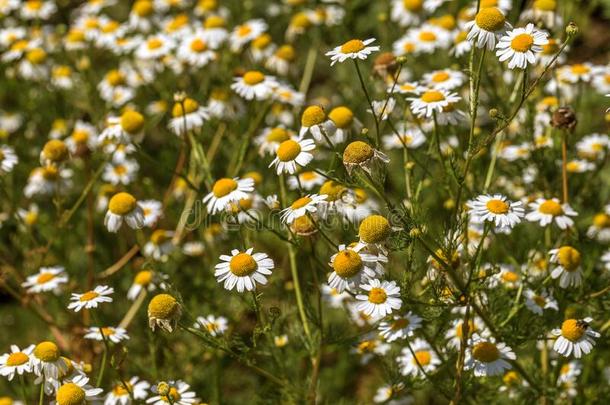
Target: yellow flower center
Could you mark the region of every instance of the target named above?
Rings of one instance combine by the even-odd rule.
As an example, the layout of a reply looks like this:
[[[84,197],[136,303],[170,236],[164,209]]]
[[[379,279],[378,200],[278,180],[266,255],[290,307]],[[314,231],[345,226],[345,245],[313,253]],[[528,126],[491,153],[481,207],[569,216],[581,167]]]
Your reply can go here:
[[[384,217],[380,215],[371,215],[363,220],[359,227],[359,234],[361,239],[366,243],[379,243],[385,240],[391,234],[391,227],[389,221]]]
[[[285,162],[294,160],[298,156],[301,151],[301,147],[299,143],[293,140],[289,139],[281,143],[278,148],[277,152],[277,156],[280,161]]]
[[[159,319],[167,320],[172,318],[179,309],[179,304],[176,299],[172,296],[168,294],[158,294],[149,302],[148,309],[148,313],[149,317],[153,317]]]
[[[101,329],[101,333],[105,336],[110,336],[115,334],[116,333],[114,329],[109,327],[102,327]]]
[[[588,66],[581,64],[576,64],[571,67],[572,74],[573,73],[577,75],[582,75],[586,74],[590,72],[590,68]]]
[[[110,199],[109,204],[109,209],[113,214],[120,215],[125,215],[133,211],[136,207],[137,201],[130,193],[121,192],[116,194]]]
[[[605,228],[610,228],[610,215],[603,213],[599,213],[595,215],[593,219],[593,223],[596,228],[604,229]]]
[[[416,351],[413,361],[413,363],[417,365],[418,364],[422,366],[426,366],[430,364],[432,357],[430,352],[426,350]]]
[[[577,250],[570,246],[563,246],[559,248],[557,255],[557,259],[559,263],[566,271],[571,272],[577,270],[580,265],[581,261],[581,253]]]
[[[147,45],[148,49],[153,50],[155,50],[161,48],[163,44],[163,41],[158,38],[152,38],[147,41]]]
[[[427,103],[431,103],[438,102],[445,100],[445,97],[443,93],[439,91],[431,90],[423,93],[421,97],[421,100]]]
[[[223,19],[222,17],[215,15],[208,17],[205,21],[204,27],[208,29],[224,27],[225,23],[224,17]]]
[[[349,41],[348,41],[342,45],[340,49],[342,53],[347,54],[352,53],[356,53],[364,49],[365,45],[364,45],[363,41],[357,39],[353,39]]]
[[[513,283],[519,280],[519,276],[516,272],[510,271],[506,271],[502,273],[502,280],[509,283]]]
[[[539,211],[544,214],[556,216],[562,215],[563,214],[563,210],[561,205],[555,201],[553,200],[546,200],[546,201],[539,205]]]
[[[574,319],[568,319],[563,322],[561,328],[561,333],[563,337],[573,342],[575,342],[582,338],[585,334],[586,330],[588,326],[586,322],[581,321]]]
[[[151,14],[153,10],[153,5],[151,1],[147,0],[139,0],[134,3],[133,8],[133,12],[139,16],[142,17],[147,16]]]
[[[307,14],[303,12],[302,12],[295,14],[292,18],[290,24],[290,26],[302,29],[304,29],[310,26],[311,22]]]
[[[198,38],[197,38],[192,41],[190,45],[190,49],[194,52],[199,53],[201,53],[207,50],[207,46],[206,42]]]
[[[161,396],[162,399],[166,402],[170,402],[169,400],[171,397],[171,403],[175,403],[181,399],[181,395],[175,387],[171,387],[167,396]]]
[[[327,195],[327,201],[335,201],[341,198],[341,197],[346,190],[344,186],[339,183],[332,180],[327,180],[320,188],[319,194],[323,195]]]
[[[265,75],[259,71],[249,71],[245,73],[243,77],[243,81],[248,85],[253,86],[260,83],[265,79]]]
[[[504,28],[505,18],[504,14],[496,7],[488,7],[486,8],[482,8],[476,16],[475,21],[477,26],[482,29],[489,32],[494,32]]]
[[[417,12],[422,10],[423,6],[423,0],[403,0],[403,7],[407,10],[413,12]]]
[[[513,38],[511,42],[511,48],[517,52],[525,53],[530,50],[532,46],[534,41],[531,35],[526,33],[522,33]]]
[[[539,307],[544,308],[546,304],[547,301],[546,300],[543,296],[537,295],[536,295],[532,297],[532,299]]]
[[[267,143],[268,142],[281,143],[290,139],[290,136],[287,130],[283,128],[279,127],[274,127],[276,128],[271,129],[268,134],[266,138]]]
[[[409,326],[409,320],[406,318],[401,318],[399,319],[394,321],[391,326],[391,329],[394,330],[394,331],[403,329]]]
[[[554,0],[535,0],[533,6],[533,8],[538,10],[545,11],[555,11],[556,7],[556,1]]]
[[[301,197],[292,203],[291,208],[296,210],[305,206],[311,202],[313,200],[309,197]]]
[[[436,34],[434,32],[430,31],[423,31],[419,33],[419,39],[424,42],[432,42],[436,40],[437,38]]]
[[[17,366],[24,364],[29,360],[29,356],[26,354],[22,352],[20,352],[10,353],[6,361],[6,366],[12,367]]]
[[[77,144],[83,144],[87,142],[89,138],[89,134],[86,130],[80,129],[76,129],[78,130],[74,130],[71,136],[72,140]]]
[[[310,181],[318,178],[318,174],[315,172],[311,171],[308,171],[301,173],[300,176],[301,179],[306,181]]]
[[[56,396],[56,400],[58,405],[80,405],[84,403],[86,398],[85,391],[75,383],[66,383],[61,386],[58,390]]]
[[[432,76],[431,80],[436,83],[441,83],[446,81],[450,78],[450,74],[449,74],[446,72],[437,72]]]
[[[193,99],[187,98],[181,103],[175,103],[172,109],[172,115],[174,118],[193,113],[199,108],[199,103]]]
[[[115,174],[119,175],[119,176],[123,175],[127,173],[127,169],[126,166],[119,164],[115,166],[114,166],[113,170]]]
[[[238,27],[237,28],[237,32],[238,36],[242,37],[246,36],[252,32],[252,28],[248,25],[242,25]]]
[[[301,122],[302,126],[307,127],[311,127],[323,123],[326,118],[326,115],[324,111],[321,107],[314,105],[315,106],[310,106],[305,109],[301,117]]]
[[[58,346],[52,342],[48,341],[45,341],[40,343],[35,347],[34,351],[34,355],[39,359],[46,362],[53,362],[59,359],[60,355]]]
[[[123,130],[130,134],[135,134],[139,133],[142,129],[144,125],[144,119],[143,115],[138,112],[129,110],[123,113],[120,118],[120,124]]]
[[[272,41],[272,37],[268,34],[265,33],[256,38],[252,41],[252,47],[256,49],[261,50],[267,47]]]
[[[216,181],[212,189],[213,194],[216,198],[220,198],[225,196],[237,189],[238,184],[235,180],[228,178],[223,178],[217,181]]]
[[[58,179],[59,173],[58,168],[54,166],[47,166],[42,169],[42,175],[45,180],[54,181]]]
[[[98,297],[99,297],[99,293],[98,293],[94,291],[89,291],[85,293],[81,295],[82,296],[78,299],[82,302],[85,302],[90,301]]]
[[[148,270],[144,270],[137,273],[134,279],[134,284],[140,285],[143,286],[147,286],[152,282],[153,276],[153,272]]]
[[[119,27],[120,26],[118,22],[116,21],[110,21],[101,28],[101,31],[105,33],[111,33],[117,30]]]
[[[129,392],[122,383],[114,386],[112,391],[115,396],[122,396],[129,395]],[[133,392],[133,385],[128,382],[125,383],[125,384],[129,390]]]
[[[486,208],[492,213],[498,215],[502,215],[508,213],[509,209],[509,205],[503,201],[502,200],[494,199],[490,199],[486,204]]]
[[[370,159],[374,154],[374,150],[371,146],[364,142],[360,141],[355,141],[346,146],[343,155],[343,162],[347,164],[360,164]]]
[[[53,273],[47,272],[42,272],[37,278],[37,283],[39,284],[43,284],[48,282],[55,278],[55,276]]]
[[[339,106],[330,111],[328,115],[329,117],[338,128],[346,128],[352,123],[353,119],[353,112],[348,108],[344,106]]]
[[[373,288],[372,288],[368,295],[368,301],[374,304],[381,304],[387,301],[387,294],[383,288],[375,287]]]
[[[239,253],[231,258],[229,267],[231,272],[232,273],[237,276],[240,277],[248,276],[256,271],[258,267],[257,263],[251,255],[246,253]]]
[[[43,63],[46,59],[47,58],[47,54],[43,49],[39,48],[35,48],[27,52],[26,57],[28,61],[35,65]]]
[[[495,361],[500,358],[500,352],[495,344],[488,342],[484,341],[476,344],[473,349],[472,352],[473,357],[477,360],[484,363],[490,363]]]
[[[515,371],[508,371],[503,377],[503,383],[506,385],[515,385],[519,383],[520,379],[518,375]]]
[[[157,246],[169,240],[169,236],[167,232],[165,230],[159,229],[153,232],[150,238],[151,242]]]
[[[499,6],[498,5],[498,0],[481,0],[480,3],[480,8],[495,7]]]
[[[286,61],[290,61],[294,60],[296,56],[294,48],[290,45],[282,45],[275,53],[276,56],[281,59]]]
[[[338,253],[333,261],[332,266],[334,270],[337,275],[343,278],[350,278],[354,276],[360,272],[363,266],[361,257],[358,253],[350,249],[346,249]]]
[[[456,337],[461,340],[463,338],[464,334],[464,322],[462,321],[457,325],[456,330]],[[476,327],[473,321],[469,319],[468,324],[468,336],[471,336],[475,331],[476,333]]]
[[[69,153],[68,149],[63,141],[59,140],[50,140],[44,145],[43,150],[43,155],[45,159],[54,162],[60,162],[66,159]]]
[[[547,43],[541,47],[543,48],[542,53],[542,54],[547,55],[554,55],[559,49],[559,45],[556,40],[552,39],[549,39]]]
[[[300,217],[296,218],[291,225],[291,227],[296,234],[301,235],[308,235],[313,233],[316,231],[316,227],[310,217],[305,215]]]

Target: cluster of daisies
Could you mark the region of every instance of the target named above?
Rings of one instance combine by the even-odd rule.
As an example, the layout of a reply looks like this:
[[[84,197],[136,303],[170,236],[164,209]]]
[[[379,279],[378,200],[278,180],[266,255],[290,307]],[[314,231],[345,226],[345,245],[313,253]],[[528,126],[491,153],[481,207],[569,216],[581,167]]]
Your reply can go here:
[[[13,343],[0,358],[0,373],[28,403],[36,395],[57,405],[142,403],[187,405],[203,403],[195,392],[208,381],[154,381],[146,370],[114,371],[114,354],[156,337],[137,328],[146,318],[151,332],[198,339],[223,363],[226,356],[290,391],[290,377],[275,376],[274,365],[287,373],[300,363],[326,368],[323,353],[374,366],[378,357],[393,373],[364,403],[411,403],[425,380],[429,389],[456,367],[512,399],[539,392],[536,366],[553,367],[557,398],[573,398],[580,392],[579,377],[598,340],[610,327],[601,310],[585,304],[608,293],[606,272],[610,270],[610,204],[602,187],[610,145],[607,127],[610,117],[596,98],[610,93],[610,65],[565,62],[577,29],[564,20],[560,0],[525,1],[522,13],[508,0],[390,0],[367,5],[394,29],[374,37],[332,39],[353,22],[349,2],[289,0],[236,5],[214,0],[88,0],[75,7],[51,0],[0,0],[0,59],[9,102],[0,111],[0,228],[8,229],[1,286],[50,325],[55,339],[21,348]],[[331,322],[349,324],[349,346],[326,345]],[[252,341],[243,338],[251,323],[244,311],[255,311]],[[312,362],[295,361],[298,350],[312,354]],[[262,350],[255,360],[241,358]],[[316,368],[311,387],[318,389]],[[531,333],[520,323],[532,321]],[[515,338],[512,327],[526,338]]]

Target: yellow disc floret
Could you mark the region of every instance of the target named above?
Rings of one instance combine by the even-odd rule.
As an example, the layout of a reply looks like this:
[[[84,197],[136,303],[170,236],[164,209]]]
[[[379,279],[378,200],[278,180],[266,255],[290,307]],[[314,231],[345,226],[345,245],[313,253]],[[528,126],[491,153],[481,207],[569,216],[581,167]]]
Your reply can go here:
[[[500,215],[508,213],[509,209],[509,205],[505,202],[501,200],[497,199],[490,199],[486,204],[486,208],[492,213],[498,215]]]
[[[294,160],[298,156],[301,151],[301,147],[299,143],[293,140],[289,139],[281,143],[278,148],[277,152],[277,156],[280,161],[285,162]]]
[[[239,253],[231,258],[229,268],[231,272],[236,276],[241,277],[247,276],[251,274],[257,270],[258,265],[254,259],[250,254],[244,253]]]
[[[148,307],[148,313],[149,317],[153,317],[159,319],[167,320],[173,318],[179,309],[180,305],[176,299],[171,295],[162,293],[157,295],[150,300]]]
[[[216,198],[220,198],[225,196],[237,189],[238,183],[234,180],[230,178],[222,178],[215,182],[212,189],[213,194]]]
[[[15,353],[10,353],[7,359],[6,360],[6,366],[13,367],[22,365],[28,362],[29,358],[30,357],[26,354],[22,352],[13,352]]]
[[[484,363],[490,363],[495,361],[500,358],[500,352],[495,344],[488,342],[484,341],[476,344],[472,351],[472,356],[477,360]]]
[[[323,109],[319,106],[314,105],[306,108],[303,113],[301,117],[301,122],[302,126],[307,127],[311,127],[322,123],[326,120],[326,115]]]
[[[558,249],[557,256],[557,260],[559,263],[566,271],[571,272],[577,270],[580,265],[581,261],[581,253],[573,247],[569,246],[563,246]]]
[[[563,210],[560,204],[553,200],[545,200],[539,207],[539,211],[544,214],[556,216],[562,215],[563,214]]]
[[[374,304],[381,304],[387,301],[387,294],[383,288],[375,287],[370,290],[370,291],[368,295],[368,301]]]
[[[172,117],[181,117],[188,114],[195,112],[199,107],[198,102],[190,98],[186,98],[182,103],[175,103],[172,109]]]
[[[68,158],[69,152],[67,147],[63,141],[54,139],[49,141],[44,145],[43,150],[43,155],[44,159],[53,162],[59,162],[63,161]]]
[[[354,141],[349,144],[345,149],[343,155],[343,162],[347,164],[359,164],[363,163],[369,159],[374,156],[374,150],[371,146],[364,142],[360,141]]]
[[[341,46],[340,51],[345,54],[354,53],[356,53],[364,49],[365,45],[364,45],[363,41],[362,41],[358,39],[353,39],[349,41],[348,41]]]
[[[139,133],[142,129],[144,125],[144,119],[143,115],[135,111],[130,110],[123,113],[120,118],[120,124],[123,129],[128,133],[133,135]]]
[[[79,405],[83,404],[86,398],[85,391],[81,387],[74,383],[66,383],[59,387],[56,396],[56,400],[58,405]]]
[[[533,37],[529,34],[523,33],[514,37],[511,42],[511,48],[517,52],[525,53],[530,50],[534,42]]]
[[[243,79],[244,83],[248,85],[253,86],[258,84],[264,81],[265,77],[265,76],[262,72],[258,71],[249,71],[244,74]]]
[[[59,349],[55,343],[48,341],[43,341],[36,346],[34,350],[34,355],[39,359],[46,362],[53,362],[59,359],[60,355]]]
[[[137,200],[130,194],[125,192],[121,192],[116,194],[111,198],[108,206],[111,213],[118,215],[125,215],[131,212],[135,209],[137,204]]]
[[[332,266],[334,270],[337,275],[343,278],[350,278],[356,275],[362,270],[363,266],[362,260],[359,254],[353,250],[349,249],[345,249],[345,250],[338,252],[333,261]]]
[[[344,106],[340,106],[331,110],[328,116],[338,128],[342,128],[342,129],[346,128],[350,126],[353,120],[353,112],[348,108]]]
[[[568,319],[563,322],[561,328],[561,335],[565,338],[573,342],[575,342],[582,338],[585,334],[588,326],[586,322],[581,321],[574,319]]]
[[[385,240],[391,234],[391,227],[389,221],[384,217],[380,215],[371,215],[363,220],[359,227],[359,235],[362,241],[366,243],[379,243]]]
[[[493,32],[501,30],[504,26],[505,22],[505,16],[498,8],[494,7],[489,7],[485,8],[482,8],[476,16],[475,19],[477,26],[482,29],[489,32]]]

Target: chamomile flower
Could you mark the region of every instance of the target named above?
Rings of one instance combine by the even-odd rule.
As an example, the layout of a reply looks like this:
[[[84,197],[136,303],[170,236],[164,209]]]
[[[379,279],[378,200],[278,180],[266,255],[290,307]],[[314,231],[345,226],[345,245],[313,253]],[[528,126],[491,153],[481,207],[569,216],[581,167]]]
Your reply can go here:
[[[259,155],[264,156],[268,154],[275,154],[280,144],[285,141],[292,139],[292,132],[281,125],[276,127],[270,127],[264,128],[258,136],[254,139],[254,143],[259,146]]]
[[[558,303],[554,298],[551,293],[543,289],[540,293],[536,293],[536,292],[530,289],[526,289],[524,293],[526,300],[525,304],[528,309],[532,312],[538,315],[542,316],[545,309],[552,309],[558,312]]]
[[[131,138],[140,134],[144,127],[144,117],[136,111],[128,110],[123,113],[120,117],[108,117],[106,121],[106,128],[98,135],[98,142],[103,144],[108,142],[113,143],[128,144],[131,142]]]
[[[182,314],[182,306],[172,295],[161,293],[152,298],[149,303],[147,311],[149,323],[149,326],[154,332],[155,328],[160,328],[170,333],[175,329]]]
[[[415,45],[413,52],[417,54],[423,53],[428,54],[434,53],[438,49],[442,49],[447,48],[451,40],[450,32],[439,26],[426,23],[419,27],[411,28],[407,33],[407,35]]]
[[[70,152],[71,153],[77,155],[81,154],[86,151],[94,150],[97,145],[97,131],[94,126],[87,122],[78,120],[74,126],[72,132],[65,142]]]
[[[365,142],[361,141],[354,141],[346,146],[343,153],[343,163],[350,176],[354,169],[358,167],[370,174],[375,166],[389,163],[389,157],[379,150],[373,148]]]
[[[410,345],[410,347],[403,347],[401,354],[397,359],[398,364],[400,368],[400,373],[404,376],[423,376],[422,369],[427,374],[435,371],[437,367],[441,364],[441,361],[428,342],[417,337]]]
[[[358,234],[360,241],[366,245],[379,248],[388,238],[391,234],[393,229],[388,219],[380,215],[370,215],[363,219],[359,226]]]
[[[52,139],[47,142],[44,146],[40,154],[40,162],[42,166],[57,165],[62,163],[69,158],[69,151],[66,145],[63,141],[56,139]]]
[[[244,198],[247,198],[249,194],[254,191],[254,180],[250,178],[241,179],[237,178],[222,178],[216,181],[213,186],[211,192],[204,197],[203,202],[207,204],[207,209],[210,214],[214,214],[221,211],[225,211],[231,203],[235,203]]]
[[[587,62],[570,65],[566,65],[559,68],[557,72],[557,79],[561,82],[565,82],[569,83],[574,84],[581,82],[589,82],[592,80],[594,72],[594,66],[588,62]]]
[[[281,211],[281,220],[287,224],[291,224],[298,218],[306,215],[309,213],[316,213],[319,205],[328,197],[325,195],[309,194],[296,200],[288,207]]]
[[[553,279],[559,278],[559,283],[561,288],[576,287],[581,286],[583,274],[581,266],[581,253],[576,249],[571,246],[566,245],[549,251],[550,257],[550,262],[557,266],[552,270],[551,275]]]
[[[31,345],[23,349],[19,349],[18,345],[10,345],[10,353],[6,353],[0,356],[0,375],[4,376],[10,381],[12,381],[16,374],[21,375],[32,372],[32,366],[31,357],[34,349],[34,345]]]
[[[68,405],[89,403],[94,402],[100,399],[99,396],[104,390],[100,388],[95,388],[88,384],[89,378],[84,375],[78,375],[70,379],[64,380],[57,390],[54,402],[51,403],[54,405]]]
[[[465,328],[464,320],[460,318],[452,320],[450,329],[445,333],[445,337],[448,341],[449,347],[458,350],[461,346],[464,338]],[[472,336],[476,333],[480,335],[485,334],[484,325],[480,318],[471,316],[468,322],[468,331],[465,342],[468,342]]]
[[[253,19],[243,23],[243,24],[236,26],[230,34],[229,39],[231,46],[231,50],[235,52],[241,49],[244,45],[257,38],[267,30],[268,26],[264,20],[260,19]]]
[[[18,158],[14,151],[14,149],[6,145],[0,145],[0,174],[5,173],[10,173],[18,162]]]
[[[418,316],[410,311],[403,315],[395,315],[388,321],[382,321],[379,326],[379,335],[384,338],[388,342],[393,342],[400,339],[403,340],[414,335],[414,331],[421,327],[422,319]]]
[[[390,14],[391,20],[396,22],[401,26],[406,26],[418,24],[423,16],[425,0],[392,0],[391,7],[391,12]]]
[[[488,7],[484,8],[481,8],[473,20],[467,23],[465,27],[468,31],[467,40],[479,48],[483,48],[485,47],[489,50],[493,50],[496,46],[497,38],[503,34],[510,26],[506,20],[504,13],[499,8],[493,7]]]
[[[97,308],[99,304],[106,302],[111,302],[114,300],[109,296],[114,293],[114,288],[102,285],[100,286],[96,286],[95,289],[84,293],[73,293],[72,292],[68,309],[71,309],[77,312],[84,308],[88,309]]]
[[[139,204],[142,210],[142,213],[144,217],[143,225],[150,228],[154,227],[157,222],[163,215],[162,203],[159,201],[151,199],[152,200],[147,200],[139,201]]]
[[[413,149],[417,148],[426,142],[426,137],[422,131],[418,127],[410,125],[404,122],[401,122],[396,125],[396,133],[389,134],[382,137],[383,144],[385,149],[401,149],[405,148]]]
[[[204,39],[201,31],[189,35],[184,38],[178,47],[177,54],[178,59],[183,61],[194,67],[200,68],[205,66],[212,61],[216,59],[216,53],[211,49],[209,44]]]
[[[356,300],[360,301],[357,308],[368,315],[375,317],[382,317],[392,313],[392,312],[401,308],[402,304],[400,296],[400,288],[395,281],[381,281],[377,279],[373,279],[365,283],[360,285],[360,289],[364,290],[365,294],[360,294],[356,295]]]
[[[53,0],[41,1],[43,0],[25,0],[19,10],[20,10],[20,16],[26,20],[46,20],[50,18],[57,10],[57,6]]]
[[[162,274],[154,272],[153,270],[149,270],[145,269],[138,272],[134,277],[132,284],[129,289],[126,297],[130,300],[134,300],[140,295],[142,291],[146,291],[150,292],[155,290],[159,286],[163,288],[164,284],[163,281],[166,276]]]
[[[576,148],[580,157],[591,160],[597,160],[602,158],[606,155],[610,142],[608,135],[597,134],[595,133],[586,136],[576,143]]]
[[[453,46],[450,51],[450,55],[451,54],[458,58],[470,52],[472,48],[471,42],[467,40],[468,32],[459,30],[453,36]]]
[[[23,288],[25,288],[28,293],[33,294],[52,291],[58,295],[62,288],[68,281],[68,277],[65,271],[64,267],[58,266],[53,267],[41,267],[38,273],[27,277],[26,281],[21,284]]]
[[[311,105],[304,110],[301,116],[301,127],[299,131],[299,136],[302,137],[308,133],[311,133],[315,140],[319,142],[323,139],[325,134],[328,137],[334,134],[336,127],[332,119],[326,115],[322,107],[315,105]]]
[[[610,214],[605,212],[601,212],[594,215],[591,226],[587,230],[587,237],[594,239],[600,242],[606,243],[610,241]]]
[[[304,190],[308,191],[312,189],[317,186],[324,184],[326,180],[323,176],[314,171],[305,171],[288,178],[288,185],[290,189],[295,190],[301,188]]]
[[[339,106],[334,108],[329,112],[328,117],[334,125],[335,130],[331,140],[336,143],[341,143],[345,141],[351,131],[358,131],[362,128],[362,124],[354,116],[352,110],[345,106]]]
[[[271,275],[274,267],[274,261],[264,253],[256,253],[252,254],[254,248],[249,248],[244,253],[234,248],[231,252],[231,256],[225,255],[220,256],[221,263],[216,265],[214,274],[219,283],[224,283],[224,288],[230,291],[235,287],[240,294],[243,290],[252,291],[256,289],[256,283],[264,285],[267,283],[267,276]]]
[[[583,173],[593,171],[596,165],[586,160],[580,159],[574,159],[567,162],[566,167],[568,173]]]
[[[265,65],[267,68],[281,75],[288,75],[291,65],[296,59],[296,52],[293,46],[289,44],[286,44],[279,47],[273,54],[269,56]]]
[[[172,239],[174,232],[161,229],[156,229],[152,233],[148,242],[143,246],[142,252],[146,257],[150,257],[155,260],[160,261],[166,261],[169,254],[174,250],[175,246]]]
[[[518,69],[525,69],[528,65],[532,65],[536,63],[536,54],[542,52],[543,48],[548,42],[548,33],[537,29],[530,23],[524,28],[516,28],[508,32],[501,38],[496,46],[497,50],[496,54],[501,62],[509,60],[508,69],[520,68]]]
[[[333,270],[329,275],[328,280],[328,286],[339,294],[347,290],[354,292],[359,285],[370,279],[383,275],[383,267],[382,263],[387,261],[385,256],[368,253],[364,248],[364,244],[355,244],[354,246],[338,245],[338,252],[331,256],[329,264]]]
[[[125,192],[121,192],[116,194],[109,200],[108,209],[105,216],[104,223],[110,233],[111,232],[116,233],[122,225],[124,220],[131,229],[139,229],[143,227],[144,223],[144,216],[141,208],[137,200],[130,194]]]
[[[482,222],[489,221],[494,223],[498,228],[505,229],[513,228],[516,224],[520,223],[521,219],[524,215],[524,210],[520,201],[515,202],[509,201],[507,197],[499,194],[492,195],[480,195],[475,200],[469,201],[467,205],[470,209],[470,214],[475,222]]]
[[[439,70],[431,72],[424,74],[423,78],[425,82],[430,88],[435,89],[448,90],[452,90],[461,86],[464,82],[466,78],[465,74],[459,71],[447,69],[445,70]]]
[[[348,59],[355,59],[366,60],[371,53],[374,52],[379,51],[380,47],[378,46],[367,46],[375,41],[375,38],[370,38],[365,40],[355,39],[350,40],[328,52],[325,55],[330,57],[331,61],[331,66],[338,62],[342,63]]]
[[[300,138],[302,139],[295,140],[291,139],[281,142],[276,151],[276,158],[270,163],[269,167],[276,166],[276,173],[279,175],[283,173],[293,174],[297,171],[297,167],[306,167],[313,159],[313,154],[309,152],[315,149],[315,145],[314,140]]]
[[[64,360],[60,355],[60,351],[55,343],[48,341],[44,341],[36,345],[30,357],[32,362],[32,369],[37,376],[42,376],[46,379],[58,380],[59,376],[64,374],[69,368]]]
[[[512,368],[509,360],[515,360],[516,356],[510,347],[503,343],[496,342],[494,338],[485,338],[475,333],[471,339],[470,345],[466,350],[465,369],[473,370],[476,377],[494,376],[499,375]]]
[[[583,354],[589,354],[595,344],[595,339],[602,335],[590,328],[590,323],[594,320],[590,317],[582,319],[568,319],[563,322],[560,329],[553,329],[552,334],[557,337],[552,349],[561,355],[568,357],[573,354],[576,359],[581,358]]]
[[[575,222],[569,217],[574,217],[578,215],[568,204],[561,204],[557,198],[548,199],[538,198],[536,201],[529,204],[530,212],[525,217],[526,220],[533,222],[537,222],[544,227],[554,222],[561,229],[566,229],[573,226]]]
[[[445,108],[461,100],[459,96],[446,90],[434,90],[430,89],[423,92],[416,97],[407,98],[411,102],[410,107],[412,112],[419,117],[431,118],[436,112],[438,114],[443,112]]]
[[[85,333],[84,338],[93,340],[102,341],[104,338],[114,343],[119,343],[122,341],[130,339],[127,332],[124,328],[118,327],[91,327],[85,329]]]
[[[158,395],[151,397],[146,400],[146,404],[159,405],[165,405],[169,404],[178,405],[190,405],[197,402],[196,395],[193,391],[190,390],[190,385],[182,381],[178,380],[179,381],[170,381],[165,388],[167,389],[167,393],[165,395],[161,395],[156,388],[155,391]]]
[[[151,60],[160,59],[170,53],[173,49],[175,45],[173,39],[163,34],[159,34],[150,36],[143,40],[142,44],[138,46],[135,52],[136,58],[143,60]]]
[[[188,132],[201,128],[205,121],[209,120],[210,116],[206,108],[200,107],[198,102],[190,98],[185,98],[181,103],[175,103],[172,109],[172,118],[168,124],[168,128],[177,135],[186,136]]]
[[[126,159],[120,162],[112,162],[105,165],[102,177],[104,181],[113,185],[120,185],[118,184],[129,185],[136,179],[139,169],[139,165],[136,160]]]
[[[104,401],[104,405],[132,405],[131,395],[137,401],[141,401],[147,398],[149,394],[148,392],[150,388],[150,383],[135,376],[124,382],[117,382],[108,393]]]
[[[219,316],[217,317],[211,314],[205,317],[201,316],[196,318],[195,327],[202,328],[208,331],[212,336],[216,337],[222,335],[227,331],[228,327],[228,321],[225,317]]]
[[[230,87],[239,95],[247,100],[265,100],[271,97],[275,88],[279,85],[276,78],[273,76],[268,75],[256,70],[246,71],[242,76],[234,78],[234,82]]]

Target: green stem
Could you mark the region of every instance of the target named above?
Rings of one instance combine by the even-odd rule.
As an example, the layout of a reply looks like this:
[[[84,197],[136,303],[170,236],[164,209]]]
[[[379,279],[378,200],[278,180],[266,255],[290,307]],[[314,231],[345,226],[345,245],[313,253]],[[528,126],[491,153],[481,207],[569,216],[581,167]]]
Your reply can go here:
[[[359,65],[356,59],[354,59],[354,62],[359,80],[361,86],[364,92],[372,114],[375,122],[376,131],[375,146],[377,149],[380,144],[380,139],[379,120],[375,112],[372,101],[371,97],[370,97],[363,79],[360,69]]]

